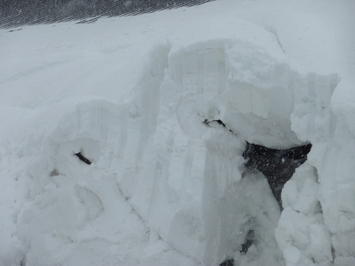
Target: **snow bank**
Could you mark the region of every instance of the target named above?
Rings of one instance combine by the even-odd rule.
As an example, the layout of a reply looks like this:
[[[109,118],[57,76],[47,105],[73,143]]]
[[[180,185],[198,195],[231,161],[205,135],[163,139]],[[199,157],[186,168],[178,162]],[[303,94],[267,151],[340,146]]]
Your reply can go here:
[[[354,184],[352,176],[353,126],[352,103],[340,104],[346,97],[334,99],[334,89],[345,91],[348,86],[335,75],[300,74],[281,49],[279,40],[271,33],[253,24],[235,19],[231,10],[226,17],[212,14],[229,8],[226,1],[181,11],[171,11],[132,18],[109,19],[90,25],[61,25],[29,27],[6,38],[10,52],[17,51],[21,61],[9,60],[9,70],[2,65],[1,90],[2,116],[15,119],[1,125],[1,184],[8,188],[1,196],[0,211],[8,218],[1,221],[0,261],[1,265],[136,265],[217,265],[227,258],[232,258],[240,266],[353,265],[355,254],[352,241],[355,230]],[[242,155],[246,141],[276,148],[285,148],[309,142],[313,145],[308,161],[285,186],[282,196],[284,207],[282,214],[262,173],[246,171]],[[202,122],[221,118],[236,135],[217,127],[208,127]],[[184,19],[191,24],[189,28],[179,26],[175,33],[156,27],[164,21],[175,27]],[[254,232],[252,243],[246,252],[239,252],[250,232]],[[89,166],[73,155],[80,152],[93,163]],[[27,50],[18,42],[13,46],[14,40],[30,40]],[[93,33],[106,42],[98,44],[92,39]],[[48,37],[47,43],[32,36]],[[206,28],[205,21],[206,16],[212,25]]]
[[[216,265],[225,258],[232,256],[243,265],[258,265],[266,261],[273,265],[282,265],[283,261],[274,238],[274,230],[278,223],[279,210],[265,179],[261,175],[247,174],[243,177],[243,162],[244,140],[280,147],[301,142],[292,131],[290,117],[295,105],[294,89],[299,89],[306,79],[290,69],[286,63],[275,59],[253,44],[235,40],[214,40],[194,44],[175,51],[168,45],[155,48],[139,82],[134,90],[134,100],[124,105],[119,105],[103,100],[92,100],[79,104],[64,116],[46,139],[41,154],[34,164],[29,175],[33,176],[27,200],[19,216],[18,233],[20,238],[28,247],[26,262],[30,265],[46,265],[56,263],[74,263],[78,252],[86,248],[86,243],[102,249],[102,241],[119,248],[126,239],[134,246],[140,246],[155,235],[173,250],[195,262],[201,262],[205,265]],[[231,135],[218,129],[208,128],[201,122],[205,119],[223,119],[238,135]],[[245,257],[238,252],[249,230],[255,231],[256,241]],[[73,156],[79,151],[93,162],[93,167],[86,165]],[[105,253],[106,263],[118,263],[122,257]],[[286,104],[276,105],[282,94]],[[281,218],[290,221],[285,211]],[[132,257],[123,261],[129,264],[134,255],[126,255]],[[43,258],[43,250],[50,255]],[[56,255],[58,249],[65,253]],[[45,248],[42,243],[51,243]],[[285,245],[280,241],[282,250]]]

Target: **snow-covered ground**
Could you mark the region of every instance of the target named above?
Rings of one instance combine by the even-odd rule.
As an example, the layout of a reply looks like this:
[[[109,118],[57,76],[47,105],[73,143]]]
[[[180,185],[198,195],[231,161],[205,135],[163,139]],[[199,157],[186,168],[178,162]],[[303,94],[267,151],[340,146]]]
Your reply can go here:
[[[355,126],[355,37],[352,33],[354,1],[251,1],[219,0],[201,6],[171,10],[131,17],[105,18],[91,24],[64,23],[48,25],[24,26],[18,31],[0,30],[0,211],[0,266],[53,266],[174,265],[178,266],[217,265],[227,258],[233,258],[237,266],[299,266],[318,265],[355,266]],[[285,186],[282,195],[284,208],[281,213],[265,178],[259,173],[246,171],[242,155],[246,141],[276,148],[285,148],[309,142],[313,145],[307,160]],[[221,119],[234,131],[234,135],[220,127],[208,127],[202,123],[206,119]],[[252,229],[255,241],[246,254],[238,252]],[[74,155],[80,152],[93,163],[88,165]]]

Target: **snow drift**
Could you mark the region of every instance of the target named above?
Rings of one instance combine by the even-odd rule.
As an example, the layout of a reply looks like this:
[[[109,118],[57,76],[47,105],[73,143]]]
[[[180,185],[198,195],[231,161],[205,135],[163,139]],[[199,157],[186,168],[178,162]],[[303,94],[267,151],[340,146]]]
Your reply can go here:
[[[2,102],[4,112],[18,121],[18,125],[9,123],[5,128],[16,129],[16,134],[3,133],[1,156],[2,173],[10,189],[4,196],[3,212],[10,217],[3,222],[1,246],[0,261],[3,265],[216,265],[232,257],[237,266],[281,265],[354,265],[355,251],[351,242],[355,231],[354,183],[351,159],[353,140],[352,116],[337,110],[332,104],[332,95],[339,82],[337,75],[322,75],[314,73],[301,73],[290,63],[272,34],[255,25],[233,19],[233,32],[225,29],[226,21],[216,23],[210,31],[197,22],[188,30],[176,34],[168,41],[153,41],[145,51],[133,54],[135,47],[113,45],[114,41],[88,57],[68,58],[54,65],[47,62],[43,71],[37,67],[2,79],[2,88],[14,88]],[[245,169],[243,154],[247,142],[280,149],[308,143],[313,145],[308,161],[298,168],[282,192],[283,212],[279,207],[262,173]],[[68,73],[68,79],[58,83],[65,89],[41,94],[41,74],[52,80],[63,68],[76,69],[82,62],[87,62],[76,78]],[[235,134],[218,127],[208,127],[202,122],[206,119],[222,119]],[[36,93],[17,98],[28,77]],[[109,71],[102,75],[89,75],[99,62]],[[100,88],[100,81],[113,80],[118,73],[121,79],[111,87]],[[251,231],[253,236],[248,250],[241,251]],[[67,89],[69,83],[83,85],[84,89]],[[72,43],[60,48],[76,53]],[[92,163],[87,164],[77,156],[78,152]],[[88,74],[89,81],[76,81]],[[64,55],[50,55],[56,59]],[[201,34],[195,34],[196,29],[202,30]],[[88,52],[94,50],[89,43]]]

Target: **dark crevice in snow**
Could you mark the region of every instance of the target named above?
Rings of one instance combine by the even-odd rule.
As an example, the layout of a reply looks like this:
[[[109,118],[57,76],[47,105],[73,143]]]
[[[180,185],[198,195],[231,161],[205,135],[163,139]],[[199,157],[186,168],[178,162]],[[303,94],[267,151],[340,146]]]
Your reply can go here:
[[[294,173],[296,168],[303,164],[307,160],[307,156],[312,147],[311,143],[295,147],[284,149],[278,149],[270,148],[260,145],[247,142],[245,151],[243,152],[243,156],[247,161],[245,165],[247,169],[252,170],[256,169],[264,174],[267,179],[272,192],[280,207],[282,209],[281,194],[284,184],[290,179]],[[220,126],[237,137],[237,134],[220,119],[212,120],[205,119],[202,123],[209,127]]]
[[[240,253],[242,254],[246,254],[253,243],[254,243],[255,239],[255,234],[254,230],[249,230],[245,238],[245,240],[243,244],[241,246]]]
[[[303,145],[286,149],[276,149],[270,148],[260,145],[247,142],[246,148],[243,154],[243,156],[247,161],[245,165],[248,169],[256,169],[263,173],[267,179],[273,194],[282,209],[281,192],[285,184],[292,176],[297,168],[307,160],[307,154],[310,152],[312,145],[310,144]]]
[[[229,258],[225,260],[221,263],[220,262],[220,266],[234,266],[234,259],[230,258]]]
[[[209,127],[212,127],[216,125],[218,126],[222,126],[224,128],[228,130],[228,132],[232,133],[234,135],[238,135],[231,129],[221,120],[220,119],[212,120],[205,119],[202,123]]]
[[[86,164],[91,165],[92,163],[89,159],[82,154],[82,152],[79,152],[74,154],[78,159]]]
[[[335,263],[336,254],[335,249],[333,243],[331,243],[331,252],[332,258],[331,262],[334,263]]]

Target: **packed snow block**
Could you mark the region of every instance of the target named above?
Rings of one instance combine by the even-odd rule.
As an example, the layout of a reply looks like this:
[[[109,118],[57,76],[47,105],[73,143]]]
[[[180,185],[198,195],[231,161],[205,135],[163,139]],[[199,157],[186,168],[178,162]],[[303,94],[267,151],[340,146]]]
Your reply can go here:
[[[297,169],[292,179],[287,182],[282,193],[282,197],[284,208],[276,232],[276,238],[286,260],[286,265],[332,265],[334,258],[333,256],[334,242],[325,224],[320,201],[319,186],[317,172],[315,168],[308,163],[305,163]]]
[[[306,163],[301,166],[297,168],[292,178],[285,185],[282,192],[282,202],[284,208],[290,207],[297,212],[303,213],[307,215],[311,215],[315,213],[321,213],[322,211],[320,203],[319,184],[316,168],[309,164],[310,163]]]
[[[302,164],[307,160],[307,154],[310,152],[312,145],[308,144],[302,146],[285,149],[284,150],[268,148],[261,145],[254,144],[247,142],[246,148],[242,155],[247,161],[245,165],[249,169],[256,169],[262,172],[266,177],[273,193],[281,208],[282,207],[281,194],[284,184],[290,179],[294,173],[296,168]]]
[[[338,256],[350,256],[355,257],[355,247],[354,249],[355,241],[355,231],[351,230],[352,231],[342,232],[338,232],[333,235],[332,236],[332,241],[335,251],[335,255]]]
[[[120,160],[125,148],[125,139],[127,135],[126,123],[128,119],[128,110],[123,106],[119,106],[105,100],[91,100],[69,109],[57,126],[43,141],[43,150],[28,170],[31,179],[27,200],[18,216],[18,238],[29,247],[26,250],[26,260],[28,265],[50,265],[59,264],[72,265],[67,261],[76,260],[70,254],[81,254],[92,247],[99,248],[104,246],[112,248],[118,237],[127,238],[142,244],[145,228],[136,216],[132,215],[132,210],[125,202],[124,196],[120,194],[117,182],[119,178],[114,173],[113,166],[121,167]],[[74,153],[83,148],[82,156],[95,159],[95,167],[90,167],[73,157]],[[114,254],[107,254],[106,263],[113,265],[118,265],[120,259]],[[97,265],[101,263],[95,257],[102,258],[96,253],[86,265]],[[55,257],[60,248],[68,248],[66,255]],[[57,174],[47,175],[52,169],[57,169]],[[98,239],[104,239],[101,244]]]
[[[340,80],[337,74],[321,75],[315,73],[304,75],[302,82],[294,95],[294,108],[291,116],[292,128],[295,133],[297,133],[298,137],[303,140],[307,140],[314,144],[317,143],[326,142],[331,138],[334,131],[334,115],[332,105],[331,103],[333,94],[340,81]]]
[[[298,101],[292,120],[294,130],[301,138],[310,140],[314,146],[308,160],[316,169],[318,182],[319,200],[323,215],[325,225],[331,236],[334,256],[336,262],[338,257],[355,258],[355,250],[353,242],[355,229],[355,208],[353,202],[355,202],[355,183],[353,174],[355,170],[353,159],[353,154],[355,149],[353,120],[354,108],[353,103],[350,104],[351,94],[346,93],[342,96],[340,92],[345,90],[348,85],[341,81],[332,96],[333,91],[339,80],[336,76],[321,80],[312,74],[307,85],[306,96],[303,101]]]
[[[159,125],[153,139],[159,161],[152,160],[152,153],[147,158],[151,166],[150,170],[145,171],[145,177],[152,174],[160,181],[150,181],[149,187],[154,188],[154,196],[147,198],[155,202],[150,209],[150,221],[164,236],[167,229],[157,217],[163,213],[167,224],[172,224],[171,233],[177,227],[181,233],[191,227],[175,221],[192,220],[203,226],[201,233],[192,236],[196,237],[194,241],[186,241],[187,237],[178,237],[169,232],[169,241],[182,250],[189,252],[183,242],[189,243],[190,249],[195,249],[195,253],[207,265],[216,265],[229,255],[239,262],[250,259],[255,263],[268,261],[269,265],[282,265],[283,261],[273,235],[279,216],[278,208],[265,177],[260,174],[257,179],[251,177],[247,184],[247,178],[240,179],[242,170],[241,164],[245,141],[276,150],[281,150],[301,146],[305,147],[283,153],[287,167],[279,167],[286,177],[281,184],[285,184],[296,168],[305,161],[310,145],[303,145],[307,140],[301,140],[293,130],[291,120],[295,105],[295,95],[299,87],[304,85],[307,78],[293,70],[279,54],[271,49],[265,49],[246,41],[223,39],[214,39],[177,48],[173,47],[168,55],[168,62],[159,91],[158,116]],[[182,178],[165,168],[175,157],[173,147],[186,138],[191,139],[191,144],[205,146],[201,154],[203,173],[195,178],[204,185],[202,190],[194,194],[195,204],[193,209],[202,209],[202,215],[196,215],[194,219],[183,219],[171,214],[175,212],[183,214],[183,194],[179,189],[186,175]],[[243,256],[240,252],[249,229],[255,230],[256,240]],[[146,191],[142,188],[138,205],[146,207],[148,200],[143,200]],[[173,203],[168,211],[158,201],[169,201]],[[251,194],[261,194],[257,200],[250,200]],[[267,218],[254,211],[253,207],[267,214]],[[241,143],[242,147],[231,150],[236,143]],[[164,191],[164,186],[169,187],[170,197]],[[170,135],[168,128],[174,128],[174,136]],[[257,225],[250,224],[250,219],[257,221]],[[224,125],[228,126],[228,130],[219,130]],[[282,166],[282,155],[277,162]],[[262,250],[256,257],[255,250]],[[279,186],[278,200],[282,190]],[[198,240],[198,236],[203,237],[203,241]],[[167,154],[163,158],[160,154]]]
[[[351,266],[355,265],[355,258],[353,257],[345,257],[339,256],[338,258],[337,256],[334,262],[334,266]]]
[[[39,142],[44,148],[28,171],[30,185],[27,200],[18,216],[18,234],[26,249],[26,264],[31,265],[74,265],[78,260],[86,265],[99,265],[102,258],[106,265],[150,265],[138,256],[154,254],[154,258],[164,258],[157,263],[150,257],[152,265],[172,265],[167,257],[171,256],[177,265],[217,265],[227,258],[233,259],[236,265],[266,265],[281,266],[296,254],[308,261],[325,261],[330,247],[318,243],[317,239],[327,239],[318,202],[310,197],[301,202],[302,195],[311,195],[318,183],[312,178],[310,184],[299,182],[291,184],[285,196],[288,211],[281,220],[278,243],[274,234],[281,213],[263,173],[250,173],[246,178],[242,178],[244,160],[242,156],[246,141],[274,149],[282,149],[300,145],[313,140],[301,132],[302,120],[315,102],[321,116],[328,99],[320,102],[313,99],[321,90],[313,93],[311,85],[304,89],[307,78],[291,69],[286,60],[282,57],[274,38],[259,28],[241,23],[227,39],[224,24],[217,38],[213,32],[206,36],[191,34],[179,41],[172,38],[171,45],[159,45],[150,53],[146,64],[139,65],[142,74],[124,103],[119,104],[100,99],[82,98],[67,102],[56,119],[52,131],[44,131]],[[201,123],[205,119],[216,122],[223,121],[235,135],[213,126],[207,127]],[[72,156],[83,148],[82,155],[94,162],[89,167]],[[301,237],[287,224],[290,216],[295,223],[300,222]],[[255,234],[252,242],[247,234],[252,230]],[[59,174],[47,175],[55,168]],[[323,212],[332,214],[329,205]],[[303,113],[304,101],[308,109]],[[109,95],[117,96],[115,89]],[[345,241],[339,238],[339,247]],[[319,75],[315,80],[324,80]]]
[[[353,203],[355,202],[355,182],[353,173],[355,169],[352,154],[354,153],[355,143],[353,139],[353,134],[344,128],[344,122],[339,122],[338,128],[335,132],[334,140],[330,143],[326,152],[323,156],[319,166],[318,171],[320,178],[320,199],[324,215],[325,222],[332,234],[332,238],[334,242],[335,253],[344,256],[355,256],[355,247],[352,242],[355,230],[355,208]]]
[[[331,242],[329,233],[324,224],[321,213],[314,215],[306,215],[300,212],[297,212],[289,207],[286,207],[283,212],[280,219],[279,224],[276,230],[276,236],[279,246],[283,252],[286,263],[286,265],[291,266],[314,265],[331,265],[333,260]]]

